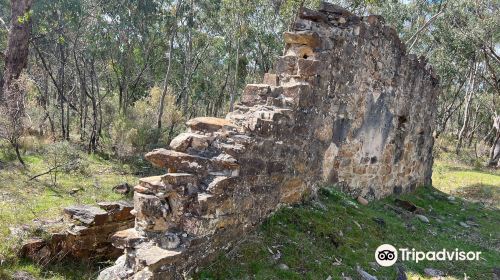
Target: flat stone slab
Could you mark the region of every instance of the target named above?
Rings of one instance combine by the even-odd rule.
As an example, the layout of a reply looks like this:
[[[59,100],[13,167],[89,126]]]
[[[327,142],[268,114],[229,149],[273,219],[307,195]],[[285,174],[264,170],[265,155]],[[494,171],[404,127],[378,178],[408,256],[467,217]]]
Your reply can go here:
[[[89,225],[93,224],[98,225],[102,224],[106,222],[108,217],[108,213],[104,210],[98,207],[85,205],[75,205],[77,206],[72,206],[64,208],[64,213],[70,218],[79,221],[85,225]]]
[[[198,172],[206,168],[208,164],[209,159],[188,154],[171,150],[163,149],[156,149],[145,155],[146,159],[156,166],[162,168],[186,171],[191,171]]]
[[[153,192],[157,192],[165,189],[165,186],[163,182],[162,181],[162,176],[149,176],[151,177],[146,177],[139,179],[139,185]]]
[[[193,130],[197,131],[210,132],[214,132],[220,130],[224,127],[227,126],[231,127],[236,128],[236,126],[226,119],[211,117],[199,117],[190,120],[185,124],[188,126]]]
[[[188,173],[169,173],[162,176],[161,175],[161,180],[165,183],[177,186],[179,185],[183,185],[190,184],[196,185],[198,181],[198,179],[195,175]]]
[[[285,32],[284,35],[284,39],[286,43],[293,44],[307,45],[313,48],[319,47],[321,43],[321,40],[319,36],[316,32],[306,31],[300,31],[296,32]]]
[[[138,248],[136,254],[136,260],[141,264],[149,267],[153,272],[157,268],[170,263],[175,260],[176,256],[180,255],[183,252],[181,251],[166,250],[156,246],[150,246],[152,247]]]
[[[173,139],[169,144],[170,148],[176,151],[183,152],[187,151],[189,148],[193,148],[199,150],[207,148],[213,140],[215,138],[210,136],[190,132],[186,132],[180,134]]]
[[[114,246],[121,249],[134,247],[140,243],[145,240],[145,237],[143,236],[137,231],[133,228],[129,228],[131,229],[128,229],[116,232],[111,238],[111,241],[113,245]]]

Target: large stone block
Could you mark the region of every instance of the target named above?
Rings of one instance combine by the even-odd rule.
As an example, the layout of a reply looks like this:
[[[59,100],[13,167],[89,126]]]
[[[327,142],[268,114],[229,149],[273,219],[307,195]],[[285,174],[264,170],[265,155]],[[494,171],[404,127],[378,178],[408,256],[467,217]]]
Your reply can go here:
[[[225,119],[218,118],[212,117],[200,117],[189,120],[186,124],[191,130],[205,132],[214,132],[222,129],[225,127],[232,129],[236,128],[229,120]]]
[[[300,58],[299,60],[298,58],[298,75],[303,76],[313,76],[318,75],[320,74],[322,70],[321,66],[321,62],[317,60],[304,59]]]
[[[241,102],[242,104],[252,106],[260,103],[266,100],[267,96],[269,96],[269,95],[271,91],[270,85],[266,84],[248,84],[245,88],[243,92],[243,94],[241,98]]]
[[[285,32],[284,34],[284,38],[286,43],[291,44],[306,45],[312,48],[316,48],[321,46],[321,40],[319,36],[316,32],[306,31],[299,31],[295,32]]]
[[[276,73],[280,75],[296,75],[297,73],[297,57],[293,55],[289,55],[291,56],[283,56],[278,59],[275,65]]]

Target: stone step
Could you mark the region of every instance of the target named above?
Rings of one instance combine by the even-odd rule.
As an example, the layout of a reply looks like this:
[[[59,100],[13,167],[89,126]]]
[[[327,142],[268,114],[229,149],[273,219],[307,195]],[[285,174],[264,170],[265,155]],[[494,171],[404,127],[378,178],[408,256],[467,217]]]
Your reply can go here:
[[[161,176],[149,176],[151,177],[147,177],[139,179],[139,186],[143,188],[134,187],[134,190],[137,191],[144,193],[152,193],[165,192],[166,190],[166,186],[161,179],[163,177]]]
[[[213,178],[213,179],[208,185],[206,192],[209,194],[219,196],[219,195],[228,194],[232,193],[237,182],[238,178],[234,177],[221,176],[217,176]]]
[[[120,249],[131,248],[138,246],[138,245],[146,240],[146,237],[141,235],[135,228],[131,228],[129,229],[124,230],[116,232],[111,238],[110,237],[113,246]]]
[[[182,133],[175,137],[169,144],[170,148],[176,151],[181,152],[185,152],[191,148],[197,150],[202,150],[207,148],[216,137],[201,134],[197,133],[188,132],[186,133]]]
[[[210,175],[219,176],[226,176],[235,177],[239,175],[239,168],[240,166],[235,158],[229,154],[221,153],[216,157],[211,160],[212,163],[209,172]]]
[[[195,175],[188,173],[168,173],[166,174],[161,176],[161,180],[166,184],[175,185],[173,186],[189,185],[187,184],[197,185],[198,183],[198,179]]]
[[[258,104],[264,104],[267,99],[267,98],[271,93],[271,89],[270,85],[266,84],[248,84],[245,88],[241,97],[240,103],[247,106],[254,106]]]
[[[296,107],[302,108],[310,106],[313,102],[312,98],[313,98],[311,86],[307,84],[301,83],[293,83],[283,86],[283,95],[287,100],[292,102],[295,108]]]
[[[183,251],[181,250],[166,250],[154,245],[152,246],[146,246],[136,249],[135,260],[137,267],[147,267],[151,271],[155,271],[159,270],[162,266],[170,264],[179,258]]]
[[[186,124],[191,130],[200,132],[211,133],[222,130],[224,128],[230,130],[234,130],[238,128],[228,120],[226,119],[211,117],[199,117],[189,120]]]
[[[133,210],[133,206],[132,203],[125,201],[118,201],[114,202],[102,202],[98,203],[99,207],[107,211],[109,216],[108,220],[115,221],[126,221],[130,220],[134,218],[131,212]]]
[[[234,157],[237,157],[244,153],[246,149],[244,145],[231,141],[231,143],[228,143],[228,141],[214,141],[213,146],[221,151]]]
[[[209,159],[184,153],[166,149],[160,148],[161,149],[156,149],[146,154],[144,157],[154,165],[158,167],[167,169],[171,172],[174,173],[178,171],[190,173],[195,174],[202,174],[206,173],[209,165]]]
[[[208,174],[215,175],[237,176],[238,174],[239,166],[234,159],[228,155],[222,156],[220,155],[212,159],[164,149],[157,149],[146,154],[146,159],[151,162],[155,166],[168,169],[170,173],[186,173],[195,174],[199,177],[203,177]]]
[[[95,206],[83,205],[76,205],[74,206],[66,207],[63,211],[66,216],[70,219],[77,221],[85,225],[102,225],[108,221],[108,215],[107,211]]]

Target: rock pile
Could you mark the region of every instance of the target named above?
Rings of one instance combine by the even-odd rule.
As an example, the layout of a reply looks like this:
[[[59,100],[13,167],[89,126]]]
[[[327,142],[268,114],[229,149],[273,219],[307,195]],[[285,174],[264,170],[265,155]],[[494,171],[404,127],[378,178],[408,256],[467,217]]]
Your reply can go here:
[[[115,264],[101,273],[100,279],[179,279],[210,261],[217,253],[231,245],[282,205],[296,203],[315,191],[320,184],[335,184],[344,191],[365,201],[412,190],[419,185],[430,184],[433,140],[432,135],[438,86],[436,78],[424,59],[405,54],[405,48],[394,29],[384,24],[380,16],[359,17],[332,4],[323,3],[318,11],[302,9],[292,31],[285,33],[286,52],[275,64],[275,74],[265,74],[263,84],[247,84],[236,110],[223,119],[202,117],[187,121],[189,129],[171,142],[170,149],[156,149],[145,156],[154,165],[165,169],[166,174],[142,179],[134,189],[134,203],[135,227],[116,233],[112,239],[113,245],[126,252]]]
[[[110,237],[117,232],[134,226],[134,216],[130,213],[133,209],[132,205],[127,202],[121,201],[119,202],[106,202],[98,203],[99,207],[86,205],[71,206],[64,209],[65,216],[64,221],[53,223],[43,229],[45,237],[32,238],[25,242],[20,252],[22,256],[27,257],[41,264],[45,264],[67,258],[75,258],[80,260],[101,259],[110,259],[117,258],[123,251],[111,245]]]

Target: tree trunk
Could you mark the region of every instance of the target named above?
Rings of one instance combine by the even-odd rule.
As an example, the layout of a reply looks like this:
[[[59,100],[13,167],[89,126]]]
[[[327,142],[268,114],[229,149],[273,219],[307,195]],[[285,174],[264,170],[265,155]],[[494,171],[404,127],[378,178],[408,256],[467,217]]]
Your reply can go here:
[[[157,140],[160,136],[160,134],[162,126],[162,119],[164,111],[165,101],[166,96],[168,92],[168,82],[169,84],[171,66],[173,47],[174,37],[173,33],[170,35],[169,50],[168,57],[167,68],[164,80],[164,86],[163,88],[157,115]],[[175,34],[175,29],[171,32],[174,32]],[[173,23],[176,24],[178,23]]]
[[[494,127],[496,131],[496,135],[490,149],[490,157],[489,161],[488,166],[494,167],[495,166],[500,167],[500,115],[495,115],[493,119],[493,127]]]
[[[462,147],[463,137],[464,139],[464,134],[468,128],[469,127],[470,117],[470,108],[472,100],[473,94],[474,96],[475,80],[478,66],[475,62],[474,65],[474,69],[471,73],[470,81],[468,90],[467,90],[465,98],[466,99],[465,104],[465,106],[463,118],[463,124],[459,132],[458,137],[458,142],[456,148],[457,155],[460,151]]]
[[[31,30],[31,16],[30,12],[32,0],[11,0],[11,27],[8,36],[8,41],[5,56],[5,60],[2,87],[0,91],[0,106],[4,107],[10,124],[10,128],[6,129],[4,136],[9,140],[15,150],[19,162],[24,166],[25,164],[19,152],[19,139],[22,135],[23,131],[24,103],[24,91],[17,82],[22,72],[26,67],[28,62],[29,45],[29,41]]]
[[[0,93],[0,101],[6,96],[2,96],[9,88],[12,85],[13,81],[18,79],[23,69],[26,68],[28,62],[29,40],[31,29],[31,16],[29,12],[31,8],[32,0],[11,0],[11,28],[8,37],[8,41],[5,58],[2,93]]]
[[[233,86],[233,88],[230,94],[230,104],[229,111],[232,112],[234,108],[235,98],[235,92],[237,91],[238,87],[237,83],[238,77],[239,60],[240,42],[240,35],[238,35],[237,45],[236,58],[235,68],[234,73],[235,71]]]

